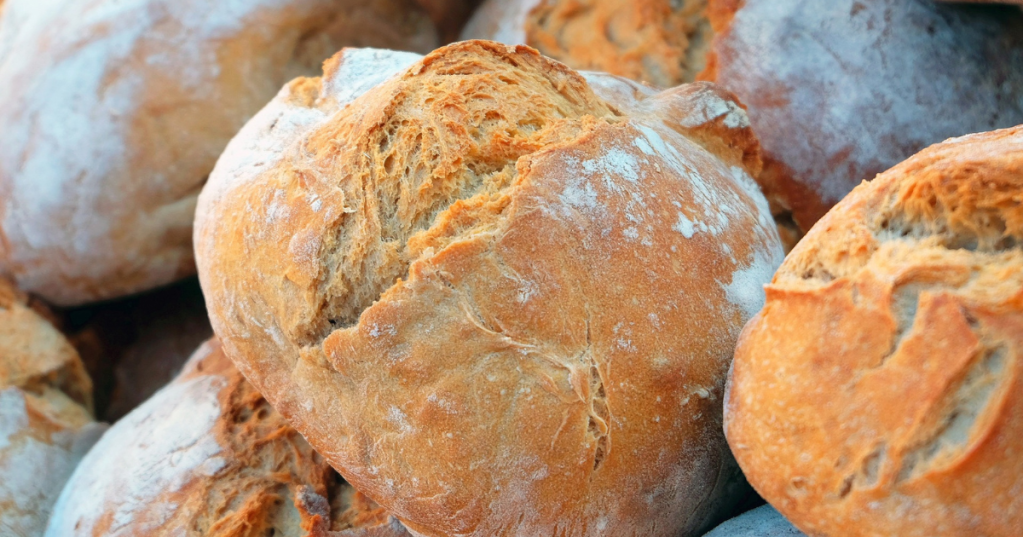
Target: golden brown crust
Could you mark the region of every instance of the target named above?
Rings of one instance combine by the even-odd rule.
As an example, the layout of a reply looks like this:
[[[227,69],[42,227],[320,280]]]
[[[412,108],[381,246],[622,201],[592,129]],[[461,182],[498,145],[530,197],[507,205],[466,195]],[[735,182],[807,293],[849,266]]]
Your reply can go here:
[[[202,197],[195,230],[200,272],[215,329],[238,366],[348,479],[421,535],[608,534],[676,535],[698,532],[732,501],[738,478],[721,443],[719,408],[724,371],[740,324],[759,306],[759,293],[781,252],[764,202],[742,164],[758,160],[743,109],[710,87],[652,96],[638,86],[604,80],[596,93],[581,76],[527,48],[468,41],[440,49],[388,80],[366,84],[349,71],[369,51],[347,51],[328,64],[318,99],[305,99],[307,84],[289,87],[234,140]],[[284,149],[241,157],[263,137]],[[714,155],[682,132],[723,154]],[[621,101],[605,102],[599,95],[618,95]]]
[[[1023,500],[1011,492],[1023,486],[1023,459],[1015,449],[1023,429],[1023,127],[954,139],[931,147],[855,190],[820,221],[790,255],[767,290],[767,306],[745,329],[736,353],[726,405],[726,435],[753,487],[809,535],[982,535],[996,537],[1017,535],[1023,524]]]
[[[384,511],[367,502],[352,501],[350,488],[238,372],[215,340],[203,345],[172,385],[114,426],[87,457],[57,504],[47,535],[62,536],[181,535],[235,537],[322,535],[326,537],[356,537],[359,531],[391,529],[387,537],[406,535]],[[332,514],[329,499],[336,500],[338,515]]]
[[[374,46],[425,51],[436,47],[435,28],[411,0],[264,0],[227,4],[217,2],[149,0],[123,5],[115,0],[60,0],[42,10],[31,0],[9,0],[4,11],[18,14],[19,23],[0,26],[0,44],[18,52],[0,55],[0,105],[0,171],[0,273],[55,304],[67,306],[113,298],[151,289],[194,273],[191,233],[196,197],[228,140],[288,79],[318,72],[322,60],[344,46]]]

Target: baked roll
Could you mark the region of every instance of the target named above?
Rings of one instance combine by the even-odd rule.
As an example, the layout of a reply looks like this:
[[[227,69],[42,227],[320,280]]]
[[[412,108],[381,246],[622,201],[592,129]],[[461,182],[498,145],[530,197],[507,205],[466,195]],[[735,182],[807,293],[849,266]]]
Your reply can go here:
[[[54,509],[45,535],[54,537],[177,536],[377,537],[399,537],[409,535],[392,517],[341,480],[324,461],[243,378],[221,351],[219,343],[213,339],[198,350],[175,381],[113,426],[86,457],[67,484]]]
[[[823,2],[810,9],[800,0],[490,0],[482,6],[462,34],[466,38],[487,38],[509,43],[525,43],[576,68],[605,70],[663,87],[694,79],[713,81],[733,91],[748,108],[750,120],[763,146],[765,168],[759,179],[778,220],[782,237],[790,248],[826,211],[856,186],[931,144],[955,136],[1023,124],[1023,14],[1017,7],[953,5],[927,0],[842,0]]]
[[[763,287],[783,255],[769,210],[751,175],[759,165],[759,151],[742,107],[726,92],[707,83],[661,92],[606,74],[583,76],[528,49],[478,41],[444,47],[425,57],[367,49],[344,51],[325,64],[324,78],[293,81],[233,139],[201,195],[196,224],[197,261],[214,329],[243,373],[350,482],[397,516],[415,535],[696,535],[742,497],[741,480],[722,441],[719,420],[724,377],[739,329],[761,306]]]
[[[823,218],[788,257],[767,289],[766,307],[745,329],[735,356],[725,408],[725,430],[731,447],[750,482],[765,499],[808,535],[893,535],[912,537],[943,535],[1018,536],[1023,525],[1023,500],[1014,492],[1023,486],[1023,338],[1023,127],[952,139],[929,148],[856,189]]]
[[[0,280],[0,536],[38,536],[43,532],[51,510],[64,484],[81,458],[102,433],[103,426],[94,422],[91,411],[91,382],[76,352],[57,330],[28,307],[26,297],[17,292],[8,282]]]
[[[436,32],[426,15],[409,0],[260,0],[241,2],[146,0],[58,0],[42,5],[32,0],[7,0],[0,28],[0,231],[0,273],[9,275],[19,287],[62,307],[107,299],[149,289],[194,273],[191,233],[196,197],[226,143],[250,117],[271,99],[284,82],[298,75],[317,73],[321,61],[345,44],[428,51],[436,45]]]

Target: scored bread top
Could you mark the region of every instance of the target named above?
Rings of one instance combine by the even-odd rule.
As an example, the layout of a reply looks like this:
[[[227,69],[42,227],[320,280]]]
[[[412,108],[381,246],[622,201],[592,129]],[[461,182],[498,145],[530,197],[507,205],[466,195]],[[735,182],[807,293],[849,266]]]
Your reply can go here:
[[[52,536],[218,536],[338,537],[372,535],[383,537],[398,537],[408,534],[380,509],[344,484],[323,460],[242,377],[221,350],[219,343],[214,339],[198,350],[175,381],[112,427],[79,466],[56,504],[46,534]],[[357,533],[363,529],[380,533]]]
[[[721,438],[719,416],[725,369],[740,327],[761,305],[762,289],[782,255],[770,213],[752,178],[760,158],[744,112],[725,91],[706,84],[661,92],[605,75],[580,75],[530,49],[480,41],[451,45],[422,58],[371,50],[345,50],[326,64],[324,78],[293,81],[233,140],[200,198],[195,240],[202,282],[215,330],[241,370],[344,476],[421,535],[585,534],[599,531],[670,535],[701,530],[729,501],[736,473]]]
[[[816,225],[784,263],[767,291],[767,306],[745,330],[736,354],[726,407],[726,431],[733,450],[755,489],[808,534],[848,534],[866,526],[880,535],[928,536],[941,534],[1015,536],[1023,523],[1023,499],[1009,492],[1023,487],[1023,461],[1016,448],[1023,426],[1023,127],[952,139],[929,148],[856,189]]]

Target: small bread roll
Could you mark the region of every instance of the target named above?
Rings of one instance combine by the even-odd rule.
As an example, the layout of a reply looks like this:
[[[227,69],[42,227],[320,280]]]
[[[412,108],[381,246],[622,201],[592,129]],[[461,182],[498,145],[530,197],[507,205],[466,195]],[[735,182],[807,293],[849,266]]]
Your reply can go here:
[[[727,521],[708,533],[703,537],[807,537],[794,527],[773,508],[769,505],[764,505]]]
[[[241,370],[346,478],[393,513],[417,535],[695,535],[735,501],[740,482],[719,430],[723,381],[740,326],[761,307],[763,289],[783,252],[765,201],[752,179],[760,157],[745,114],[729,94],[707,83],[661,92],[608,75],[582,76],[528,48],[478,41],[447,46],[425,57],[381,51],[347,49],[325,64],[324,78],[295,81],[233,139],[201,196],[196,225],[197,259],[214,329]]]
[[[807,535],[870,535],[928,537],[939,535],[1002,537],[1018,536],[1023,528],[1023,497],[1013,491],[1023,490],[1023,356],[1023,127],[954,139],[935,145],[856,189],[821,220],[790,255],[767,290],[767,306],[746,328],[736,352],[725,410],[728,441],[753,487]]]
[[[323,460],[242,377],[221,351],[219,343],[214,339],[196,351],[179,378],[111,428],[79,466],[58,500],[45,535],[54,537],[191,536],[361,537],[403,537],[408,533],[375,504],[343,483]]]
[[[232,2],[185,0],[56,0],[42,4],[33,0],[7,0],[0,28],[0,232],[0,270],[22,287],[61,307],[108,299],[149,289],[195,273],[190,233],[198,193],[229,139],[289,78],[318,72],[322,60],[344,45],[377,46],[425,51],[436,46],[436,32],[427,17],[408,0],[259,0]]]
[[[81,458],[102,432],[103,427],[93,421],[91,411],[91,383],[82,363],[72,347],[55,328],[26,306],[26,298],[13,289],[10,283],[0,280],[0,536],[36,536],[43,532],[52,507],[61,489]]]
[[[928,145],[953,136],[1023,124],[1023,13],[1016,7],[951,5],[927,0],[834,0],[810,8],[799,0],[492,0],[483,5],[463,32],[464,38],[487,38],[509,43],[525,43],[573,67],[606,71],[665,87],[695,78],[715,82],[733,91],[748,108],[750,119],[765,151],[765,169],[759,180],[780,225],[783,239],[790,248],[825,212],[859,183],[902,161]]]

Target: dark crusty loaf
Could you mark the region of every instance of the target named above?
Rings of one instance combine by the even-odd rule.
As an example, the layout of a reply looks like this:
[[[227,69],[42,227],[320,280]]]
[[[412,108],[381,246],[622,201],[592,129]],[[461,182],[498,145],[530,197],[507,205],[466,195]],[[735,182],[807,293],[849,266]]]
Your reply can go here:
[[[1020,536],[1023,524],[1023,451],[1019,451],[1023,430],[1023,127],[953,139],[929,148],[856,189],[821,220],[789,256],[767,290],[767,306],[745,329],[734,360],[725,410],[728,441],[752,485],[787,518],[810,535],[932,537],[938,535],[1001,537]]]

